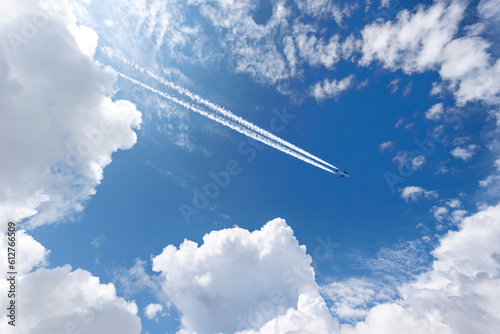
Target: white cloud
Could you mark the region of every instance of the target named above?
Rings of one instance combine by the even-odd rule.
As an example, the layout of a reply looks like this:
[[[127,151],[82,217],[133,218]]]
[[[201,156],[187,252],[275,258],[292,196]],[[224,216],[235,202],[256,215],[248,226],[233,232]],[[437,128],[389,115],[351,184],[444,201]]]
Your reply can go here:
[[[431,120],[435,121],[439,121],[442,117],[444,112],[443,105],[443,103],[439,103],[435,104],[429,109],[425,112],[425,118]]]
[[[413,82],[409,82],[405,87],[403,91],[402,96],[404,97],[408,96],[411,92],[413,88]]]
[[[159,315],[163,310],[163,306],[159,304],[151,303],[152,304],[148,304],[144,310],[144,313],[147,318],[151,320],[152,319],[157,319]]]
[[[340,80],[334,79],[330,81],[326,78],[323,82],[319,82],[314,85],[311,90],[311,96],[315,96],[316,100],[321,101],[328,98],[334,98],[338,97],[341,93],[345,91],[351,87],[354,75],[350,75]]]
[[[145,290],[149,290],[157,294],[160,289],[157,276],[151,275],[148,274],[145,267],[146,262],[139,259],[136,259],[133,266],[130,268],[121,268],[114,270],[113,275],[113,282],[118,285],[123,292],[125,296],[132,295],[135,293],[141,292]]]
[[[445,207],[433,206],[430,211],[438,222],[442,222],[446,217],[449,211],[448,208]]]
[[[6,163],[0,166],[0,220],[6,222],[31,217],[28,228],[55,222],[63,218],[70,219],[73,214],[82,210],[84,202],[91,196],[102,179],[103,168],[111,162],[111,154],[117,150],[130,148],[136,141],[136,135],[132,129],[140,127],[141,115],[129,101],[114,101],[110,98],[114,93],[114,77],[92,59],[98,37],[91,29],[78,25],[68,1],[3,1],[0,6],[4,14],[0,20],[0,110],[0,154]],[[76,332],[109,333],[110,328],[122,333],[140,333],[141,327],[136,305],[116,296],[113,284],[100,284],[99,279],[83,269],[72,270],[70,266],[46,269],[49,251],[22,230],[17,231],[16,254],[18,258],[16,299],[18,314],[15,334]],[[7,271],[6,257],[0,260],[1,276],[0,291],[7,291],[7,281],[4,276]],[[0,333],[12,333],[12,327],[3,320],[0,324]],[[0,252],[7,254],[5,235],[0,242]],[[8,305],[7,293],[1,293],[0,304]],[[1,224],[0,232],[4,232],[6,224]],[[1,318],[6,319],[4,307]]]
[[[316,33],[316,28],[310,25],[296,24],[294,27],[294,36],[300,56],[309,64],[312,66],[319,66],[321,65],[328,69],[332,69],[335,64],[339,61],[342,51],[338,35],[334,35],[326,42],[321,38],[319,39],[313,34]]]
[[[395,146],[395,141],[387,141],[382,143],[378,146],[379,151],[384,152],[389,149]]]
[[[468,212],[469,211],[463,210],[453,210],[451,214],[450,219],[453,224],[457,224],[463,220],[463,218],[467,216]]]
[[[357,320],[363,320],[366,316],[373,305],[389,301],[393,299],[396,291],[392,290],[390,286],[367,280],[358,278],[351,278],[344,281],[334,282],[322,287],[321,290],[326,299],[332,302],[330,310],[334,316],[343,322],[351,322]]]
[[[420,187],[416,186],[408,186],[401,190],[401,196],[407,203],[411,198],[411,200],[416,201],[421,197],[423,196],[427,199],[431,199],[439,197],[438,196],[438,194],[434,191],[428,191]]]
[[[436,227],[440,230],[444,230],[447,224],[456,225],[463,220],[468,213],[469,212],[460,208],[462,204],[460,200],[456,199],[451,199],[445,202],[447,207],[441,206],[433,206],[430,211],[430,212],[439,223]],[[451,208],[451,213],[449,212]]]
[[[399,291],[402,298],[391,303],[387,303],[376,306],[370,310],[365,320],[354,325],[343,325],[341,334],[382,333],[386,334],[413,333],[450,333],[471,334],[475,333],[496,334],[500,325],[500,317],[497,311],[500,307],[500,280],[498,273],[500,266],[499,250],[500,238],[500,205],[493,207],[488,207],[472,216],[466,218],[460,223],[458,231],[451,231],[443,237],[440,244],[433,253],[436,259],[431,270],[419,276],[416,280],[401,287]]]
[[[410,154],[410,152],[403,151],[399,151],[393,159],[392,158],[393,163],[397,164],[400,169],[406,169],[417,170],[421,168],[426,162],[426,159],[424,155],[416,155]]]
[[[297,0],[295,2],[299,9],[301,11],[308,15],[312,16],[316,18],[333,18],[338,25],[342,25],[344,17],[349,17],[354,9],[355,9],[359,6],[356,4],[351,4],[345,3],[343,7],[339,4],[331,0],[307,0],[303,1]]]
[[[3,92],[0,96],[0,151],[4,160],[9,162],[0,166],[0,217],[4,220],[18,220],[35,215],[28,223],[32,227],[53,222],[81,211],[83,203],[95,192],[95,188],[102,180],[103,168],[110,163],[112,153],[120,149],[130,148],[136,141],[136,135],[131,128],[138,128],[141,121],[141,115],[129,101],[112,101],[114,77],[90,57],[97,42],[97,36],[87,28],[78,26],[68,3],[58,1],[56,6],[47,9],[47,3],[39,1],[26,2],[12,2],[5,8],[4,15],[9,17],[8,25],[0,21],[0,80]],[[26,18],[38,18],[31,33],[26,32]]]
[[[31,236],[21,229],[16,232],[16,243],[19,248],[16,255],[17,259],[17,264],[16,269],[18,274],[22,276],[34,269],[38,267],[42,267],[47,264],[47,258],[50,252],[46,249]],[[0,251],[7,255],[8,241],[8,237],[5,233],[0,241]],[[0,271],[4,276],[8,268],[7,256],[5,256],[0,259]]]
[[[486,179],[482,180],[479,181],[479,186],[482,187],[487,187],[496,184],[500,181],[500,175],[497,174],[500,172],[500,159],[496,159],[493,164],[495,168],[493,174],[487,176]]]
[[[307,330],[311,333],[332,333],[336,331],[337,325],[330,315],[315,280],[310,256],[306,254],[304,246],[300,246],[294,236],[291,228],[282,219],[274,219],[259,230],[252,232],[239,228],[235,228],[212,232],[204,236],[202,245],[186,240],[177,248],[172,245],[167,246],[160,255],[153,258],[153,270],[160,272],[163,280],[163,290],[171,301],[182,313],[182,329],[180,333],[200,333],[230,332],[250,330],[242,333],[283,333],[294,330]]]
[[[404,124],[405,120],[406,119],[402,118],[400,119],[399,119],[396,123],[394,127],[395,127],[395,129],[399,128],[400,127]]]
[[[443,86],[442,84],[437,82],[433,82],[432,84],[432,88],[429,94],[432,96],[437,95],[439,96],[442,95],[443,91]]]
[[[388,87],[392,87],[391,90],[391,94],[395,94],[398,91],[399,87],[399,83],[401,80],[400,78],[396,78],[392,80],[391,81],[388,86]]]
[[[447,88],[454,93],[457,103],[463,104],[469,101],[480,100],[490,104],[496,104],[500,102],[499,96],[500,88],[500,61],[493,61],[492,57],[488,54],[489,42],[477,36],[472,32],[460,37],[456,37],[466,5],[463,1],[453,1],[449,4],[444,1],[436,1],[432,6],[425,8],[419,5],[414,13],[404,10],[398,13],[396,20],[386,22],[378,21],[365,27],[362,31],[362,56],[359,62],[365,66],[376,60],[380,61],[384,67],[394,71],[400,69],[408,74],[430,70],[438,71]],[[437,92],[434,88],[433,93]]]
[[[457,146],[462,145],[466,143],[471,140],[470,136],[464,136],[460,137],[457,137],[453,139],[452,144],[453,145]]]
[[[458,147],[454,148],[451,152],[452,156],[458,159],[463,159],[461,160],[466,161],[470,159],[476,152],[479,146],[472,144],[465,147]]]
[[[455,209],[461,207],[462,204],[460,200],[458,199],[449,199],[446,203],[450,208],[454,208]]]
[[[16,232],[17,278],[17,284],[16,305],[17,309],[16,334],[37,334],[71,332],[75,333],[79,331],[100,334],[109,333],[109,327],[120,333],[139,334],[141,329],[140,319],[137,315],[137,308],[136,304],[117,297],[113,284],[100,284],[99,278],[92,276],[89,272],[79,269],[73,271],[69,265],[52,269],[43,268],[48,262],[49,251],[24,231],[20,230]],[[8,270],[7,256],[0,258],[0,269],[2,276],[0,283],[0,303],[8,306],[9,300],[7,295],[8,287],[7,274]],[[3,320],[0,324],[0,333],[14,333],[11,326]],[[7,235],[0,240],[0,252],[7,255]],[[2,309],[2,318],[6,320],[6,309]]]
[[[458,25],[461,20],[464,7],[461,3],[456,3],[446,6],[441,2],[437,2],[426,10],[420,7],[414,15],[406,10],[399,12],[395,22],[377,22],[367,26],[362,30],[363,42],[361,64],[366,65],[376,59],[382,62],[384,67],[392,69],[402,68],[405,73],[420,72],[432,68],[439,62],[442,49],[452,38],[458,29]]]
[[[18,289],[19,293],[16,298],[19,313],[16,325],[16,334],[34,334],[57,333],[68,331],[76,332],[101,333],[108,333],[111,327],[114,332],[121,333],[139,334],[141,330],[141,324],[137,312],[137,307],[135,303],[130,303],[116,296],[115,289],[112,284],[100,284],[99,279],[93,276],[87,271],[79,269],[72,271],[70,266],[65,266],[52,269],[39,269],[22,277],[18,277]],[[0,328],[1,333],[12,333],[7,321],[1,321]],[[3,305],[8,305],[7,294],[1,294],[0,299]],[[2,291],[6,291],[7,281],[1,280]]]

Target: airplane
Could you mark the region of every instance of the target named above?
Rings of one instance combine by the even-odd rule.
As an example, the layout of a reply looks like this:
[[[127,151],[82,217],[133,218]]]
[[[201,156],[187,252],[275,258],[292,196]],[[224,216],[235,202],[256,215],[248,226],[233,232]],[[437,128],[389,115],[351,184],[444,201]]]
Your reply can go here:
[[[344,172],[341,172],[341,171],[337,169],[337,173],[341,176],[336,177],[338,178],[341,178],[350,177],[350,174],[349,176],[346,170],[346,169],[345,167]]]

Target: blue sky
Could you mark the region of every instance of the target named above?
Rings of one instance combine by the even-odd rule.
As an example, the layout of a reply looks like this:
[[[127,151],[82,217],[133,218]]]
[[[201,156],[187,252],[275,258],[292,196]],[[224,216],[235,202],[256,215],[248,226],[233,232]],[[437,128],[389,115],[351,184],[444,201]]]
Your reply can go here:
[[[20,5],[10,1],[1,7],[13,15],[0,20],[0,81],[5,93],[0,95],[3,153],[0,217],[18,223],[20,256],[26,267],[20,271],[19,328],[1,327],[8,333],[32,333],[67,330],[74,324],[83,331],[133,333],[288,333],[294,330],[310,333],[400,333],[403,328],[411,333],[474,333],[493,333],[500,323],[492,296],[498,296],[499,213],[498,198],[500,167],[498,138],[500,83],[498,0],[417,2],[412,1],[338,2],[325,0],[291,1],[137,1],[30,1]],[[350,178],[342,178],[263,144],[152,92],[153,88],[214,113],[211,109],[154,79],[146,70],[227,110],[343,170],[347,168]],[[192,199],[214,183],[213,175],[226,179],[202,209]],[[58,306],[62,314],[44,309],[49,302]],[[283,297],[279,303],[271,297],[278,290]],[[122,73],[151,89],[124,79]],[[23,309],[34,311],[23,321]],[[49,291],[39,297],[34,291]]]

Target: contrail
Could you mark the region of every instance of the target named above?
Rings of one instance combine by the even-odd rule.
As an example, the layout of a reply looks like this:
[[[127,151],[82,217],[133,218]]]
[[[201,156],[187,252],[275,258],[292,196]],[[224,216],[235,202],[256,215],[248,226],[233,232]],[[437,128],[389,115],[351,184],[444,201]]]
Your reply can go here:
[[[102,50],[109,56],[119,60],[124,63],[146,74],[155,80],[172,89],[188,97],[193,101],[204,105],[216,112],[235,122],[268,138],[286,147],[325,165],[338,171],[339,169],[325,161],[300,148],[278,137],[272,133],[263,129],[244,119],[236,115],[230,111],[184,88],[179,86],[174,83],[163,78],[140,66],[111,50],[107,48]]]
[[[334,171],[324,166],[313,160],[301,155],[287,147],[275,142],[260,134],[252,131],[232,121],[226,119],[214,113],[209,112],[196,106],[154,88],[138,80],[132,78],[120,72],[113,69],[119,76],[129,81],[163,97],[169,100],[195,112],[215,121],[236,131],[258,141],[292,156],[310,164],[332,173],[336,173]]]

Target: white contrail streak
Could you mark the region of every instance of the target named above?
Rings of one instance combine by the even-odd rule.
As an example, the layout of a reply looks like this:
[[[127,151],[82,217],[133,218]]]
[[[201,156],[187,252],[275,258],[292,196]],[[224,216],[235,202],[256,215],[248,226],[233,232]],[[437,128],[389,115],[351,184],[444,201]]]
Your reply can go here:
[[[237,123],[244,127],[245,127],[286,147],[325,165],[338,171],[339,169],[325,161],[302,149],[278,137],[272,133],[263,129],[244,119],[236,115],[230,111],[184,88],[153,73],[148,70],[143,68],[131,61],[109,49],[102,50],[109,56],[119,60],[124,63],[146,74],[155,80],[172,89],[188,97],[193,101],[204,105],[216,112]]]
[[[313,160],[301,155],[287,147],[275,142],[260,134],[252,131],[232,121],[226,119],[214,113],[209,112],[196,106],[172,96],[164,92],[158,90],[142,82],[132,78],[118,71],[114,70],[119,76],[129,81],[163,97],[169,100],[195,112],[215,121],[234,130],[251,138],[261,142],[267,145],[290,155],[303,161],[327,171],[331,173],[335,173],[334,171],[324,166]]]

